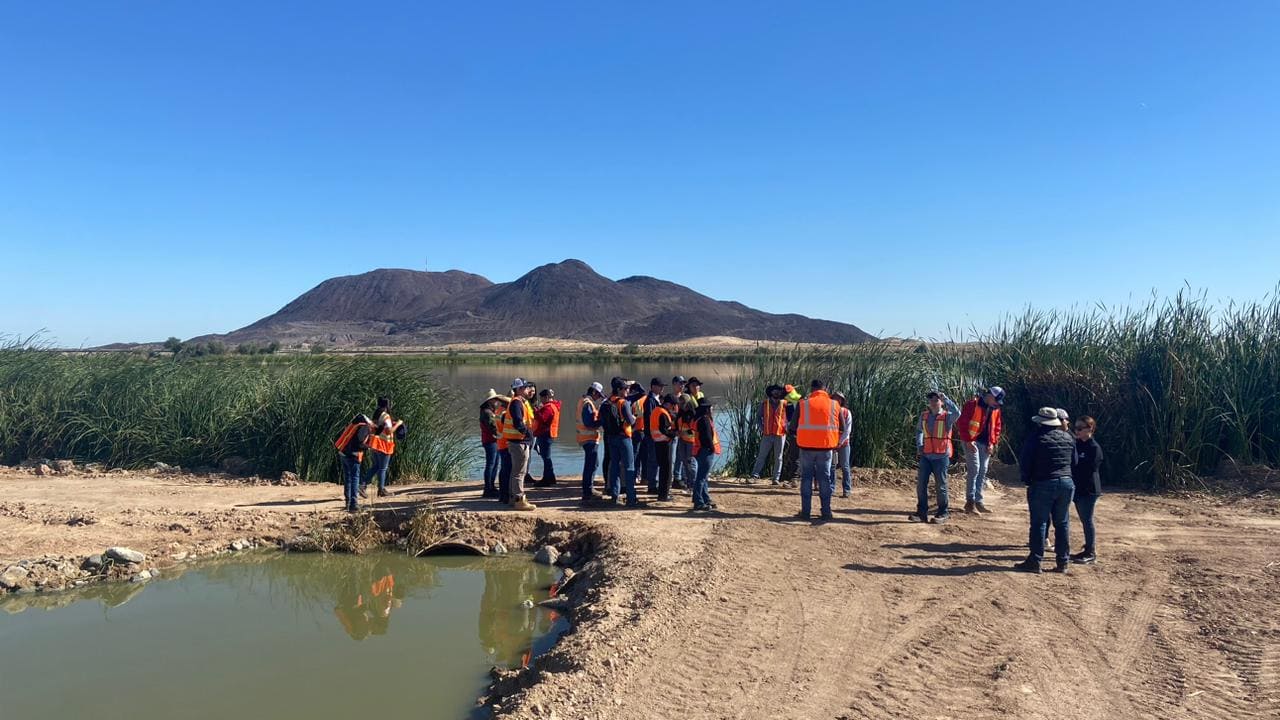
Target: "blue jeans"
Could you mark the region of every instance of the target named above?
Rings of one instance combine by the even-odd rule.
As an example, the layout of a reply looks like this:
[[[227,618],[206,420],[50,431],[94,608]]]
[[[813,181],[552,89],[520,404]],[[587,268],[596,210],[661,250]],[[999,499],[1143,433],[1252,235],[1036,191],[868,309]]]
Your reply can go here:
[[[676,447],[673,469],[673,483],[681,483],[691,487],[695,478],[695,461],[692,451],[692,444],[684,441],[673,442]]]
[[[946,517],[949,513],[949,503],[947,478],[950,461],[948,456],[933,456],[925,455],[920,458],[918,470],[917,485],[917,515],[923,520],[928,518],[928,482],[931,474],[935,477],[938,507],[937,515]]]
[[[485,454],[485,464],[483,476],[484,482],[484,494],[497,493],[498,489],[496,483],[499,467],[497,445],[495,441],[492,443],[481,443]]]
[[[360,484],[367,486],[372,478],[377,474],[378,480],[378,490],[385,490],[388,469],[391,456],[374,450],[369,451],[372,457],[372,465],[366,472]]]
[[[774,484],[779,483],[782,469],[786,440],[786,436],[762,435],[760,439],[760,444],[753,468],[752,478],[760,478],[770,454],[773,456],[772,480]]]
[[[1095,494],[1075,494],[1074,502],[1081,524],[1084,536],[1084,550],[1088,553],[1096,553],[1095,543],[1096,539],[1094,517],[1095,506],[1100,496]]]
[[[836,448],[832,453],[832,460],[830,474],[830,481],[831,493],[834,494],[835,486],[835,478],[837,467],[842,472],[842,490],[846,495],[852,491],[851,467],[851,445]]]
[[[1042,561],[1044,554],[1044,543],[1050,521],[1055,529],[1055,553],[1058,564],[1065,564],[1069,559],[1070,548],[1069,541],[1069,510],[1074,492],[1074,483],[1070,477],[1038,481],[1031,483],[1028,492],[1028,500],[1030,512],[1030,530],[1029,537],[1030,559],[1038,563]]]
[[[615,499],[624,492],[627,504],[634,504],[638,502],[635,485],[636,473],[634,462],[635,456],[631,438],[623,436],[617,436],[608,438],[610,458],[610,466],[607,470],[608,487],[610,496]]]
[[[708,479],[714,456],[713,448],[708,447],[703,449],[695,456],[696,468],[696,475],[693,482],[692,491],[692,498],[695,507],[710,505],[711,501],[709,494],[709,484]]]
[[[552,439],[548,436],[539,436],[534,438],[534,450],[542,459],[543,466],[542,480],[549,480],[556,478],[551,454]]]
[[[655,443],[651,438],[646,437],[641,440],[640,449],[640,456],[643,479],[649,492],[658,492],[658,468]]]
[[[599,446],[598,442],[593,441],[581,444],[584,454],[584,459],[582,475],[582,499],[587,500],[591,499],[593,495],[593,487],[594,477],[599,461]]]
[[[511,480],[512,464],[509,449],[503,449],[499,451],[498,496],[499,501],[503,503],[509,503],[511,499]]]
[[[831,493],[833,484],[831,480],[832,450],[812,450],[799,448],[799,461],[801,472],[801,515],[811,515],[813,486],[816,482],[820,499],[822,517],[831,517]]]
[[[984,487],[988,471],[990,455],[990,445],[978,442],[973,444],[963,443],[965,455],[966,491],[966,501],[978,503],[982,503]]]
[[[353,511],[357,509],[358,504],[357,500],[361,474],[360,462],[353,457],[340,453],[339,456],[343,473],[344,489],[344,497],[346,509]]]

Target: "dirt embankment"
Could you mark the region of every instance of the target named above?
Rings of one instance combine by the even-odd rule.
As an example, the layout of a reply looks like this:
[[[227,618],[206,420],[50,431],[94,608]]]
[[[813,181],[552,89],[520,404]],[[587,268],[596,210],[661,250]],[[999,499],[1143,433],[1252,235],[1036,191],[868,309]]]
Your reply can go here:
[[[533,516],[493,511],[472,486],[410,486],[380,505],[383,512],[409,513],[426,499],[442,510],[478,510],[464,521],[480,541],[512,533],[576,527],[597,533],[596,557],[607,571],[574,613],[575,629],[527,671],[497,678],[493,702],[500,716],[528,718],[995,718],[1272,718],[1280,716],[1280,511],[1274,500],[1221,501],[1114,493],[1099,503],[1099,563],[1064,576],[1012,574],[1007,568],[1025,555],[1025,508],[1021,488],[997,488],[988,495],[992,516],[957,516],[945,526],[908,524],[912,492],[895,484],[860,487],[850,500],[835,499],[835,521],[819,526],[793,519],[798,491],[729,482],[712,486],[720,513],[692,516],[683,503],[630,510],[578,510],[571,487],[539,493]],[[18,471],[0,471],[0,566],[48,554],[79,558],[114,545],[130,545],[161,563],[240,540],[289,538],[340,516],[337,486],[272,487],[144,475],[34,477]]]

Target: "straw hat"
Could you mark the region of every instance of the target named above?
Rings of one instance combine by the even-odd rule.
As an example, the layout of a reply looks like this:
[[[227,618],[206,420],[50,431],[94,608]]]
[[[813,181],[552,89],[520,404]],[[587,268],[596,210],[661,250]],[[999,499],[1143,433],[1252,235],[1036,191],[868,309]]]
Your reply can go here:
[[[490,388],[487,392],[486,396],[480,405],[482,408],[494,399],[503,399],[509,402],[509,399],[503,397],[497,394],[493,388]]]

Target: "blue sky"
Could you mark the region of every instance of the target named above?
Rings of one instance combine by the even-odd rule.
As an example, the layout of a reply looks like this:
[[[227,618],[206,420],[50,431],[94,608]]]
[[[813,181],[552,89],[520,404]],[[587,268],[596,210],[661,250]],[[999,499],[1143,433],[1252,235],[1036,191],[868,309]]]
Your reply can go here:
[[[226,331],[251,323],[328,277],[387,267],[469,270],[505,282],[542,263],[577,256],[607,276],[654,275],[763,309],[847,320],[875,333],[936,337],[1025,308],[1118,303],[1191,284],[1215,298],[1260,299],[1280,280],[1280,2],[885,3],[327,3],[309,2],[2,3],[0,9],[0,235],[6,266],[2,331],[25,333],[42,328],[66,347]]]

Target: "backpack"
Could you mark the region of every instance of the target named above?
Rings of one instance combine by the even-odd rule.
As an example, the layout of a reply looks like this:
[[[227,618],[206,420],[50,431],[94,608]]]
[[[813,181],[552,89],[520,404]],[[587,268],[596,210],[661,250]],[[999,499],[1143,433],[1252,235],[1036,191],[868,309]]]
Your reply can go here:
[[[407,424],[402,422],[396,429],[394,434],[396,441],[402,441],[406,439],[407,435]]]
[[[601,424],[601,428],[606,436],[616,437],[624,435],[623,423],[623,419],[619,410],[616,404],[610,400],[606,400],[601,406],[598,412],[598,417]]]

